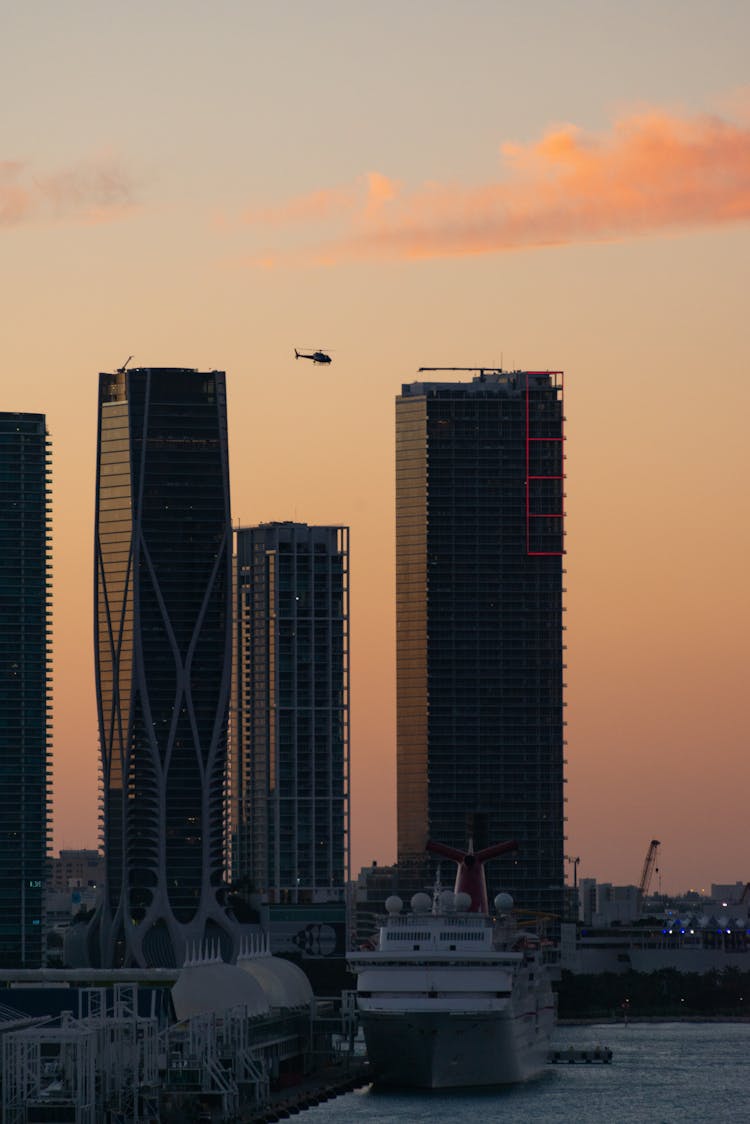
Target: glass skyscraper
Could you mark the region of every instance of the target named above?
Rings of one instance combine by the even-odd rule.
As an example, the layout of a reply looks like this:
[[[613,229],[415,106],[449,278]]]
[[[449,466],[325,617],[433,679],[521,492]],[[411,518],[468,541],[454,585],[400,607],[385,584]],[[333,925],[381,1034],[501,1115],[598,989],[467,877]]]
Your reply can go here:
[[[349,759],[348,528],[279,522],[238,529],[236,565],[237,613],[232,741],[232,821],[234,878],[246,876],[274,903],[300,904],[330,900],[342,902],[349,866]]]
[[[505,372],[492,370],[464,382],[417,382],[404,386],[396,405],[397,719],[398,846],[399,866],[425,872],[424,846],[429,838],[463,849],[472,838],[476,849],[504,840],[517,839],[521,851],[493,862],[489,876],[514,895],[519,906],[559,914],[562,908],[564,819],[563,780],[563,500],[564,474],[562,376],[555,372]]]
[[[43,887],[47,874],[49,818],[49,759],[51,755],[51,648],[50,455],[44,414],[0,412],[0,732],[0,968],[34,968],[42,966],[44,943]]]
[[[95,546],[95,645],[104,806],[105,900],[89,931],[89,957],[104,966],[173,966],[182,964],[187,947],[195,941],[217,940],[225,960],[236,954],[236,929],[224,906],[227,727],[231,679],[232,564],[225,373],[155,367],[100,374]]]

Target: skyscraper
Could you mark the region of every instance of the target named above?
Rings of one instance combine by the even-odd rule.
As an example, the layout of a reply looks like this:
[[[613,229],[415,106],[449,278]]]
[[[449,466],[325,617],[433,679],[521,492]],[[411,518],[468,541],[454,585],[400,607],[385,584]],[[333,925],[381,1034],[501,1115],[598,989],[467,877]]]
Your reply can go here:
[[[0,967],[41,967],[43,955],[43,887],[47,872],[49,817],[49,760],[51,748],[50,554],[49,447],[44,414],[1,412],[0,417],[0,605],[2,609],[0,633],[0,919]]]
[[[428,837],[461,848],[472,837],[476,848],[514,837],[521,845],[520,853],[497,861],[497,877],[523,907],[560,912],[562,905],[564,820],[563,807],[563,652],[562,634],[563,480],[564,475],[562,377],[558,372],[505,372],[492,370],[464,382],[417,382],[403,386],[396,408],[398,863],[422,863]]]
[[[225,960],[236,952],[236,928],[224,908],[226,742],[231,668],[231,547],[225,373],[155,367],[100,374],[95,549],[95,648],[104,803],[105,900],[90,930],[89,954],[104,965],[167,966],[182,964],[188,943],[218,940]]]
[[[235,877],[245,875],[275,903],[296,904],[342,900],[349,867],[348,528],[276,522],[238,530],[236,567],[237,613],[232,749],[232,816]]]

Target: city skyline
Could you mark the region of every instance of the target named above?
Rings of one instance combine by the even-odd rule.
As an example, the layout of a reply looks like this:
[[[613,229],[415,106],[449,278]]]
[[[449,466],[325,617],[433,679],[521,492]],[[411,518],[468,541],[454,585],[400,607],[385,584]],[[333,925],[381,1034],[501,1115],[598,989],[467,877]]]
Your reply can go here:
[[[61,12],[17,7],[7,26],[8,60],[0,80],[11,113],[0,154],[0,229],[5,306],[3,410],[45,413],[54,448],[55,845],[75,848],[97,842],[97,742],[91,611],[97,372],[125,362],[228,370],[233,516],[245,524],[287,519],[351,527],[352,866],[395,858],[395,681],[393,397],[426,364],[565,369],[568,419],[567,692],[568,854],[581,857],[578,875],[636,882],[649,839],[659,837],[665,889],[747,878],[741,840],[747,735],[743,699],[750,610],[745,578],[748,384],[745,330],[750,166],[746,53],[750,16],[745,5],[549,4],[528,12],[493,3],[384,5],[368,10],[322,0],[312,12],[219,3],[209,17],[199,4],[163,5],[148,15],[105,2],[96,12],[74,0]],[[295,349],[332,348],[330,368],[294,362]],[[467,245],[465,218],[476,214],[481,240]],[[414,217],[423,216],[430,242],[414,243]],[[518,219],[512,230],[493,220],[510,213]]]

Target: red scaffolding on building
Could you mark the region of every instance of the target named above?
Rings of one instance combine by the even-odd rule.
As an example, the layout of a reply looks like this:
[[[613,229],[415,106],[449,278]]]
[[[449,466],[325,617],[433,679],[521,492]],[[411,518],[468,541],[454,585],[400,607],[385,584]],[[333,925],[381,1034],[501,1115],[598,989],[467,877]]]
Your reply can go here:
[[[526,371],[526,399],[525,403],[526,415],[526,531],[527,555],[540,557],[564,555],[564,497],[565,463],[564,444],[565,440],[564,427],[564,371]],[[533,413],[530,407],[531,395],[534,389],[529,380],[534,376],[546,376],[550,381],[542,385],[546,388],[550,384],[556,389],[561,411],[559,435],[554,436],[534,434],[532,430]],[[531,549],[536,545],[532,527],[533,519],[560,519],[559,542],[559,550],[546,550]],[[560,446],[559,473],[544,473],[532,472],[532,446],[544,443]],[[559,499],[559,511],[534,511],[533,492],[541,490],[535,486],[543,481],[560,480]]]

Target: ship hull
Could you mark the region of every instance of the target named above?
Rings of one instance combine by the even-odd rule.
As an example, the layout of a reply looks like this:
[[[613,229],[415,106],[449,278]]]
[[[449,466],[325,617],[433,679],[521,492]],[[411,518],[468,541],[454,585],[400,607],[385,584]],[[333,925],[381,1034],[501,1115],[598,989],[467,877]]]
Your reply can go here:
[[[446,1088],[511,1084],[527,1080],[539,1075],[546,1063],[554,1019],[551,1011],[515,1016],[510,1012],[495,1013],[457,1012],[360,1012],[370,1064],[378,1083],[397,1087]]]

